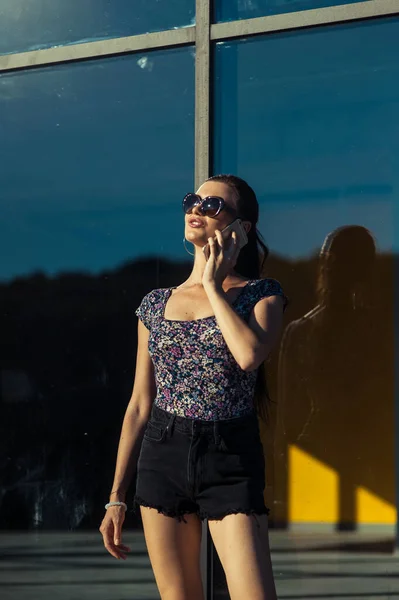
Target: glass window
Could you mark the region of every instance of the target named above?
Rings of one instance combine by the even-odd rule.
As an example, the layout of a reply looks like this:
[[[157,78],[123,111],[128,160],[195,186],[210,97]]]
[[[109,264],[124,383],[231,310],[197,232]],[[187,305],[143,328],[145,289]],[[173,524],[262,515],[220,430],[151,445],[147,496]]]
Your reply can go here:
[[[290,299],[282,342],[269,363],[269,389],[276,404],[271,405],[271,422],[263,431],[266,453],[267,502],[272,508],[271,520],[276,528],[290,525],[290,537],[274,530],[271,535],[279,596],[322,596],[327,588],[330,595],[388,593],[394,583],[386,574],[367,581],[359,573],[346,574],[345,557],[328,552],[343,547],[357,554],[361,566],[360,551],[376,549],[380,542],[378,531],[385,530],[389,550],[396,521],[394,461],[394,365],[399,365],[394,350],[394,259],[399,250],[399,215],[398,208],[399,168],[399,65],[397,59],[399,19],[395,18],[259,37],[216,45],[214,104],[214,172],[234,172],[253,185],[260,203],[259,228],[271,250],[265,273],[281,281]],[[322,555],[297,554],[298,549],[326,551]]]
[[[122,418],[132,390],[135,363],[137,320],[134,311],[147,291],[184,279],[182,258],[190,258],[183,249],[184,217],[181,205],[182,196],[194,186],[194,49],[187,47],[44,68],[7,74],[0,77],[0,255],[0,327],[3,347],[0,368],[0,478],[1,482],[0,529],[8,529],[1,542],[1,550],[7,548],[8,574],[2,582],[17,598],[71,596],[71,584],[82,599],[95,593],[97,598],[153,598],[157,593],[142,534],[131,512],[134,481],[129,492],[123,542],[131,546],[134,577],[110,576],[114,559],[105,553],[98,530],[111,487]]]
[[[0,78],[0,122],[2,139],[0,185],[2,192],[1,253],[9,253],[9,259],[1,264],[0,278],[7,281],[39,271],[49,276],[74,271],[96,274],[142,255],[156,255],[160,251],[166,256],[181,256],[181,196],[193,187],[194,49],[184,48],[47,68],[4,75]],[[162,221],[169,217],[168,228],[173,227],[173,236]]]
[[[120,37],[192,25],[195,21],[195,0],[133,0],[83,0],[67,2],[60,0],[34,0],[30,2],[23,0],[4,0],[0,9],[0,54],[19,52],[72,43],[99,40],[111,37]]]
[[[254,0],[216,0],[214,4],[214,22],[220,22],[238,20],[300,11],[362,2],[364,0],[348,0],[346,3],[345,0]]]

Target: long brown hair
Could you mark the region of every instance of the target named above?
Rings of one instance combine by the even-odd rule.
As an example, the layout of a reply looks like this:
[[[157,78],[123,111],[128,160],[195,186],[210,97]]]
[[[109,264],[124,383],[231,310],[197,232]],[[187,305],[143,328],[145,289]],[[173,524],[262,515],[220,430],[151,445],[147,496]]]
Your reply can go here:
[[[226,184],[234,190],[236,196],[238,216],[243,220],[251,222],[251,227],[248,233],[248,242],[241,250],[235,267],[235,271],[244,277],[251,279],[256,279],[260,278],[263,271],[264,264],[270,252],[257,228],[257,224],[259,216],[259,204],[254,190],[242,179],[236,176],[228,174],[221,174],[210,177],[207,181],[214,181]],[[266,421],[268,416],[268,405],[270,398],[267,385],[265,366],[263,362],[258,369],[255,391],[254,403],[256,411],[261,418]]]

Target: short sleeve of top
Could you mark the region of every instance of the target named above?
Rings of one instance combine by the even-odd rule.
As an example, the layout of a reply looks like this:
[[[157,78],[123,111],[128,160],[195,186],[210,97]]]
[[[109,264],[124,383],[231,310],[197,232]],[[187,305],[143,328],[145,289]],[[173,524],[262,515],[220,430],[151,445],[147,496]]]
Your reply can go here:
[[[263,298],[272,296],[277,295],[283,297],[283,310],[285,310],[288,304],[288,299],[285,294],[280,283],[276,280],[271,278],[267,278],[258,280],[253,288],[251,296],[251,308],[253,308],[257,302]]]
[[[135,311],[136,316],[141,320],[147,329],[151,330],[153,319],[156,312],[159,307],[159,299],[157,296],[156,290],[152,290],[144,296],[140,304]]]

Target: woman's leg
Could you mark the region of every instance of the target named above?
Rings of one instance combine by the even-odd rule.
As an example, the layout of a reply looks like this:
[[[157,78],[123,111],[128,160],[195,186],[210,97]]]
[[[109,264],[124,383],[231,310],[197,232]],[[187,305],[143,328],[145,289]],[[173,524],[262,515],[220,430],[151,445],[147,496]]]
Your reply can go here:
[[[251,516],[243,514],[226,515],[222,520],[208,520],[209,528],[216,549],[225,573],[231,600],[241,600],[245,598],[253,600],[276,600],[277,598],[274,582],[270,553],[268,533],[268,522],[267,515],[261,515]]]
[[[200,568],[201,522],[196,514],[188,514],[184,516],[186,522],[161,514],[156,509],[140,506],[145,538],[152,567],[160,595],[162,600],[204,600]]]

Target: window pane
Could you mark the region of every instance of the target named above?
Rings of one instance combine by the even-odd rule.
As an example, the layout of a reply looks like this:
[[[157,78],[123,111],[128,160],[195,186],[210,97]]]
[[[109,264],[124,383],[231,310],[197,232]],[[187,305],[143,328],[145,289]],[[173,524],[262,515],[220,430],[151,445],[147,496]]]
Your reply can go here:
[[[130,486],[123,541],[132,547],[133,574],[125,578],[102,546],[98,530],[111,488],[122,418],[132,391],[136,351],[137,318],[134,312],[145,293],[154,288],[181,282],[191,261],[183,248],[184,218],[180,200],[194,185],[194,51],[191,47],[52,67],[4,75],[0,79],[0,255],[0,328],[2,337],[0,371],[0,475],[1,484],[0,529],[8,529],[0,544],[8,561],[2,582],[17,598],[71,598],[71,585],[77,598],[155,598],[157,593],[142,534],[131,512],[134,483]]]
[[[220,22],[252,18],[300,11],[362,2],[364,0],[348,0],[346,3],[345,0],[259,0],[254,2],[250,0],[216,0],[214,6],[214,22]]]
[[[68,2],[64,0],[35,0],[28,2],[24,0],[5,0],[0,8],[0,54],[25,51],[77,42],[98,40],[113,37],[120,37],[193,25],[195,20],[195,0],[83,0]]]
[[[277,402],[269,406],[272,424],[263,428],[266,457],[266,498],[275,527],[290,525],[290,535],[272,530],[271,539],[279,597],[312,597],[354,595],[384,595],[399,590],[383,559],[372,578],[360,575],[367,567],[364,551],[378,551],[384,530],[384,549],[391,551],[396,520],[394,458],[394,367],[399,365],[397,345],[394,352],[394,284],[394,265],[399,249],[399,65],[397,59],[399,18],[286,33],[215,45],[214,173],[237,173],[254,187],[260,203],[259,229],[272,250],[264,273],[281,281],[290,299],[282,343],[271,358],[268,375],[271,398]],[[340,548],[353,552],[358,565],[356,572],[347,566],[347,556],[335,552]]]
[[[0,118],[2,137],[0,186],[3,199],[0,239],[3,253],[13,249],[12,255],[1,266],[0,276],[4,281],[40,270],[50,276],[69,271],[98,273],[141,255],[156,255],[158,251],[179,255],[182,240],[171,234],[170,244],[164,237],[166,230],[162,223],[167,214],[172,218],[167,225],[176,233],[181,230],[181,196],[193,186],[193,148],[194,58],[192,49],[186,48],[96,61],[5,75],[0,78],[1,99]]]

